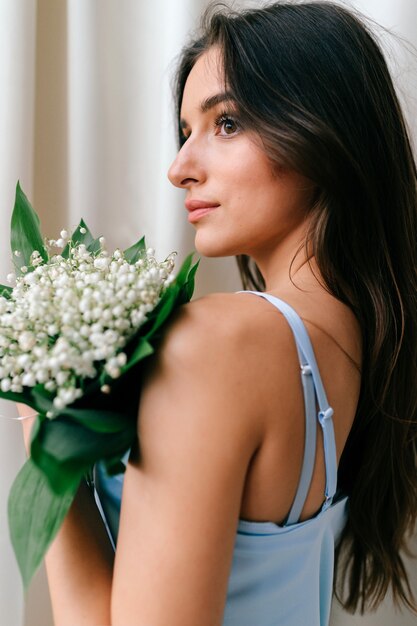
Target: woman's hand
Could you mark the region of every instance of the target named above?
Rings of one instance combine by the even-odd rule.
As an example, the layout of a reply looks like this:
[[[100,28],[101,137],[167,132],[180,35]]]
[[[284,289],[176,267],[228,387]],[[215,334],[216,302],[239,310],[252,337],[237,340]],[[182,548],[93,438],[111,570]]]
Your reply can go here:
[[[37,413],[30,407],[21,403],[17,403],[17,409],[20,416],[26,418],[21,420],[22,425],[23,429],[23,434],[25,446],[26,451],[28,456],[30,455],[30,449],[31,433],[32,429]]]

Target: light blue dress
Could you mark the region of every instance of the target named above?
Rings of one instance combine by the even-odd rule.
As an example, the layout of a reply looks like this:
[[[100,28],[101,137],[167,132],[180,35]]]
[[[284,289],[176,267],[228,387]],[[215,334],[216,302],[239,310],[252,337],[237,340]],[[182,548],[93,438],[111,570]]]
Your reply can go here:
[[[285,316],[293,332],[299,356],[306,414],[306,431],[304,456],[299,485],[291,510],[284,525],[280,526],[273,522],[254,522],[238,519],[237,529],[223,621],[223,626],[327,626],[329,622],[334,572],[334,551],[347,519],[347,498],[336,494],[337,480],[337,460],[331,408],[328,403],[308,333],[300,317],[287,303],[271,295],[254,291],[245,291],[265,298]],[[96,495],[113,541],[117,536],[123,480],[123,475],[109,478],[99,463],[95,472]],[[323,506],[316,516],[303,522],[298,521],[309,489],[315,461],[317,423],[322,430],[324,445],[326,480]]]

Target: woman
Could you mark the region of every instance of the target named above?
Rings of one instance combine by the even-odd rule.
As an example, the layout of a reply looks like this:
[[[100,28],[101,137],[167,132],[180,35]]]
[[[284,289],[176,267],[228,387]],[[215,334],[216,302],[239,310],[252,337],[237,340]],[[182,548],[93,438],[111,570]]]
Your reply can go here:
[[[175,186],[186,190],[186,207],[196,231],[195,248],[206,257],[237,255],[244,285],[256,293],[213,294],[183,306],[162,343],[143,386],[138,426],[142,459],[131,457],[126,470],[115,560],[90,492],[83,486],[46,560],[55,617],[57,625],[172,626],[291,626],[329,624],[335,549],[339,546],[347,585],[346,608],[377,607],[391,586],[396,602],[415,607],[400,551],[416,517],[417,330],[416,283],[416,170],[404,121],[382,53],[362,23],[347,10],[325,1],[304,4],[280,3],[245,12],[213,11],[206,13],[201,36],[183,50],[176,79],[180,150],[167,175]],[[117,535],[119,484],[97,470],[97,490],[111,530]]]

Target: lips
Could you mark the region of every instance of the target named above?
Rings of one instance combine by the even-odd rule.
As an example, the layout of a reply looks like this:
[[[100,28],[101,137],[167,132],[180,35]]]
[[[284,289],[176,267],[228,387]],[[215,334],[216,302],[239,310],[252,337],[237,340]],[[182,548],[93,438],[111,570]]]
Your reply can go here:
[[[186,200],[185,205],[188,211],[191,212],[195,210],[200,209],[212,208],[220,206],[220,204],[213,201],[205,201],[194,199],[190,199]]]

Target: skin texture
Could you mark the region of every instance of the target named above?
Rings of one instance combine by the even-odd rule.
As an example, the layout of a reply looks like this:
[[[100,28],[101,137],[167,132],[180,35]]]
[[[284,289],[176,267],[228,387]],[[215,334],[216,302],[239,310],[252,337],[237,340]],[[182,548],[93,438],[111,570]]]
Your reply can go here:
[[[181,307],[150,366],[142,393],[138,421],[142,460],[129,462],[125,477],[119,537],[114,569],[95,514],[81,492],[48,558],[47,567],[57,626],[167,626],[221,626],[238,517],[260,521],[282,521],[291,506],[298,481],[304,445],[304,410],[297,355],[292,334],[285,319],[267,302],[252,295],[216,293]],[[359,327],[352,313],[323,289],[311,269],[318,271],[313,258],[309,266],[302,252],[297,256],[291,281],[288,274],[290,264],[305,236],[312,185],[298,174],[283,170],[274,174],[254,135],[229,123],[213,126],[225,103],[203,114],[199,108],[201,100],[224,90],[216,49],[212,49],[197,61],[186,83],[181,114],[188,138],[170,168],[168,177],[175,186],[186,190],[187,198],[217,202],[221,206],[195,223],[197,251],[208,256],[252,254],[266,279],[267,291],[289,302],[306,322],[330,402],[334,409],[337,452],[341,453],[355,413],[360,383],[359,366],[361,352]],[[323,502],[324,480],[322,440],[318,437],[315,472],[301,519],[313,515]]]

